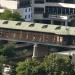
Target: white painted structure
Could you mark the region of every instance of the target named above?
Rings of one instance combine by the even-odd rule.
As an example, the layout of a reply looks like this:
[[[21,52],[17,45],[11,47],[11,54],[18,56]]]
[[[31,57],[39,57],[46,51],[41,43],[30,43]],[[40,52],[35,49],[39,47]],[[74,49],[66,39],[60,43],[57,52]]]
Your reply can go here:
[[[0,8],[0,13],[3,13],[5,9],[4,8]]]
[[[18,7],[18,3],[20,3],[16,0],[0,0],[0,6],[5,8],[12,9],[17,9]]]
[[[18,11],[22,17],[25,21],[32,21],[32,14],[31,7],[27,7],[23,8],[19,8]]]

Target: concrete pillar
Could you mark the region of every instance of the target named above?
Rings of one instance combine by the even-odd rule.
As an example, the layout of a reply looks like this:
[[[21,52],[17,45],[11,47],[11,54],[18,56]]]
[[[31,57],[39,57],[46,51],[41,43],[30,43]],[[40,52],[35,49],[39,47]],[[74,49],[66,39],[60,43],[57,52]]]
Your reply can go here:
[[[65,26],[68,26],[68,21],[66,19],[65,24]]]
[[[38,56],[37,52],[38,54],[37,47],[39,45],[35,44],[34,43],[33,50],[33,54],[32,58],[36,58]]]
[[[54,20],[51,20],[51,24],[54,24],[53,21]]]
[[[47,55],[48,55],[48,46],[46,45],[42,45],[38,44],[40,45],[35,44],[33,48],[33,56],[31,57],[36,58],[41,58]]]

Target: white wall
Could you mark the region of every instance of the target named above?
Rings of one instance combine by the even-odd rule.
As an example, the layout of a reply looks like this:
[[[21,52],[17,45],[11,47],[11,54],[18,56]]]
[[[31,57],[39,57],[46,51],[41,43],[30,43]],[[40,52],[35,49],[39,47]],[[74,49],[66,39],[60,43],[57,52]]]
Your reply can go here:
[[[0,9],[0,13],[3,13],[5,9]]]
[[[10,9],[17,9],[18,1],[12,0],[0,0],[0,6]]]
[[[22,17],[25,21],[31,21],[32,19],[32,14],[31,7],[27,7],[25,8],[19,8],[18,11]],[[30,18],[29,16],[30,14]],[[25,17],[26,15],[26,19]],[[30,10],[29,11],[29,9],[30,9]]]

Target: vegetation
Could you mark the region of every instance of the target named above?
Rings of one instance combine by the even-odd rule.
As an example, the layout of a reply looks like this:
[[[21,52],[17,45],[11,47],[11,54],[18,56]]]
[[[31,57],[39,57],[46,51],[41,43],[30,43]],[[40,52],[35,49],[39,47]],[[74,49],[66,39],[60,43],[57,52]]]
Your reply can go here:
[[[7,9],[2,13],[0,15],[0,19],[9,20],[22,21],[23,21],[23,20],[18,12],[14,12],[12,13],[13,12]]]
[[[11,45],[4,45],[0,46],[0,55],[4,56],[8,58],[13,57],[15,54],[15,48],[13,44],[9,44]]]
[[[27,60],[17,63],[16,70],[16,75],[75,75],[74,69],[74,65],[71,63],[71,59],[68,58],[70,57],[60,57],[60,56],[53,53],[50,54],[50,55],[44,58],[41,62],[34,59],[32,60]],[[6,63],[9,58],[10,58],[10,59],[16,55],[15,52],[16,54],[15,49],[15,48],[14,44],[9,44],[11,45],[6,44],[8,45],[0,45],[0,75],[1,75],[2,71],[2,67],[3,63]],[[15,69],[14,72],[15,74]]]
[[[61,58],[55,55],[55,54],[51,54],[47,57],[45,57],[45,59],[41,62],[35,61],[37,60],[27,60],[23,62],[19,62],[17,65],[16,71],[17,73],[17,75],[75,75],[74,71],[74,67],[71,63],[70,59],[68,58]]]
[[[8,59],[14,56],[15,54],[14,50],[15,51],[14,45],[12,44],[4,46],[6,45],[1,45],[0,43],[0,75],[1,75],[2,71],[2,68],[3,64],[7,63]]]

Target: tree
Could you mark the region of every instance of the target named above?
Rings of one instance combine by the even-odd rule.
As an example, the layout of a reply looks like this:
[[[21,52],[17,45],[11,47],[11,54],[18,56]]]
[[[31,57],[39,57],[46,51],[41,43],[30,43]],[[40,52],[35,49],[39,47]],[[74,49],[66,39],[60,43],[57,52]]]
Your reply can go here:
[[[6,10],[1,14],[0,15],[0,19],[8,20],[12,15],[12,12],[10,10]]]
[[[13,12],[13,14],[10,10],[6,9],[3,13],[0,14],[0,19],[9,20],[22,21],[24,21],[21,17],[19,13],[17,12]]]
[[[17,74],[18,75],[74,75],[74,67],[71,63],[71,61],[67,58],[60,58],[54,54],[51,54],[43,59],[45,60],[41,62],[39,62],[31,60],[18,63],[16,70]]]
[[[10,62],[7,62],[9,58],[16,56],[15,55],[15,48],[14,44],[10,44],[9,46],[8,43],[5,47],[5,45],[1,45],[0,43],[0,75],[2,75],[2,70],[3,64],[7,64],[6,63],[8,64]]]
[[[74,73],[74,65],[72,64],[71,63],[70,59],[66,57],[65,58],[58,56],[57,56],[54,54],[50,54],[49,56],[45,58],[43,64],[45,67],[47,74],[56,75],[73,75]]]
[[[10,58],[14,56],[15,56],[15,48],[14,44],[9,44],[11,45],[7,44],[6,46],[4,45],[0,46],[0,55],[2,55],[8,58]]]
[[[18,67],[16,69],[17,75],[35,75],[32,73],[36,73],[32,71],[34,71],[34,66],[35,68],[38,64],[39,66],[39,63],[33,60],[27,60],[23,62],[19,62],[18,65]]]

